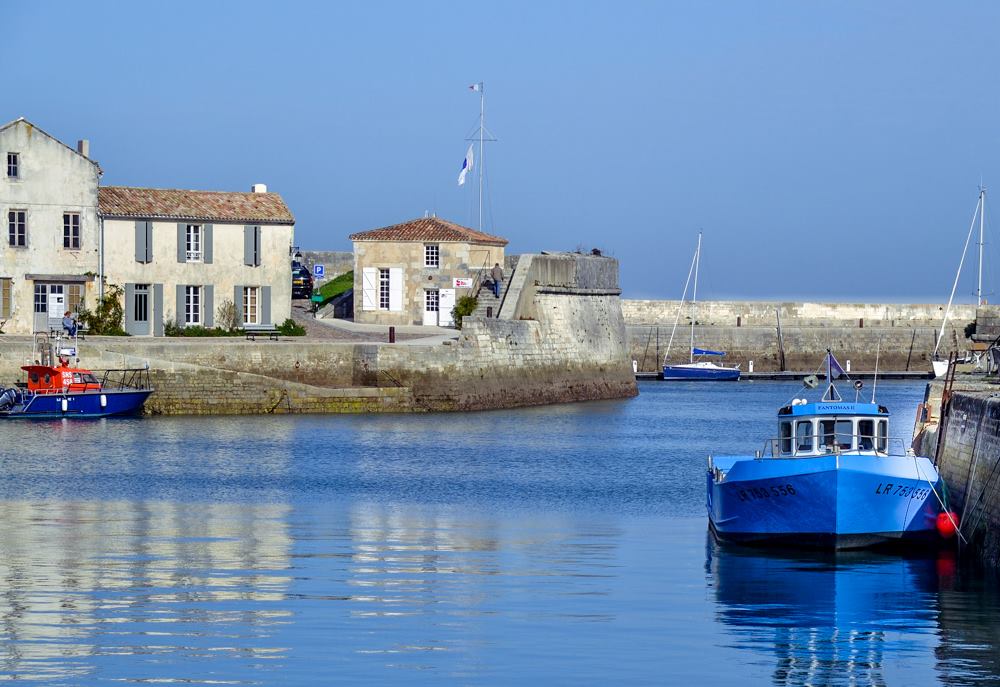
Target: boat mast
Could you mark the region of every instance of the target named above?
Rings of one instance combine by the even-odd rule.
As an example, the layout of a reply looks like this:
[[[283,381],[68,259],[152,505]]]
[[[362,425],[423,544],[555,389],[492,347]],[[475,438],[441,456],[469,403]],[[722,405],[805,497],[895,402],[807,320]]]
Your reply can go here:
[[[973,231],[974,231],[977,215],[980,211],[980,205],[982,204],[977,202],[976,209],[974,213],[963,249],[962,255],[960,261],[955,277],[945,313],[932,356],[934,360],[937,360],[937,355],[949,317],[955,293]]]
[[[700,251],[703,232],[699,231],[694,266],[694,276],[693,291],[691,313],[691,326],[689,356],[689,362],[694,363],[694,357],[693,352],[694,348],[694,330],[697,306],[697,293],[698,273],[700,262]]]
[[[985,203],[985,187],[981,186],[980,191],[979,203],[980,223],[979,246],[978,280],[977,291],[977,306],[983,306],[982,289],[983,248],[984,246],[984,225]]]

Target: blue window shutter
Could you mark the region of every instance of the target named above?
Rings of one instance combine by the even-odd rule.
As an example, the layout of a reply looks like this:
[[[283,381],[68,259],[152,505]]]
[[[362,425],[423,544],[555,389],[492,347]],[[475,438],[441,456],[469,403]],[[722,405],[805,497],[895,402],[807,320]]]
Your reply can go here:
[[[253,243],[254,237],[254,227],[247,224],[244,228],[244,264],[250,266],[254,265]]]
[[[179,263],[183,263],[187,261],[186,246],[186,230],[187,226],[186,223],[177,223],[177,258]]]
[[[147,239],[146,222],[138,219],[135,223],[135,258],[136,262],[143,263],[147,262]]]
[[[203,243],[203,262],[210,265],[213,261],[213,224],[205,224],[203,227],[203,235],[202,239]]]
[[[261,241],[262,237],[262,233],[261,226],[254,226],[254,265],[259,266],[262,261],[262,245]]]
[[[206,285],[202,287],[203,297],[203,323],[206,328],[214,327],[214,285]]]
[[[154,284],[152,288],[153,299],[152,310],[150,314],[153,325],[153,336],[164,336],[164,330],[163,292],[163,284]]]
[[[261,323],[266,325],[271,324],[271,286],[263,286],[261,289]]]
[[[150,264],[153,260],[153,221],[145,221],[146,241],[146,262]]]
[[[180,326],[185,326],[186,319],[185,316],[185,286],[178,284],[176,287],[176,301],[175,322]]]
[[[134,312],[135,308],[134,297],[134,283],[126,283],[124,287],[124,328],[127,333],[134,334]]]
[[[234,288],[234,294],[233,299],[235,315],[234,318],[234,325],[238,328],[242,327],[244,323],[243,318],[243,287],[237,284]]]

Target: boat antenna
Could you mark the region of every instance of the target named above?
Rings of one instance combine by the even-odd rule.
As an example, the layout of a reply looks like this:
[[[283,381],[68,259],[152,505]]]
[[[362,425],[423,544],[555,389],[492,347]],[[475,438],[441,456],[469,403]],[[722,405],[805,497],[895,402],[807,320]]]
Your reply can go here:
[[[976,206],[962,254],[946,309],[945,314],[932,356],[936,360],[939,347],[941,343],[945,327],[949,317],[955,293],[968,248],[975,225],[978,214],[979,216],[982,196]]]
[[[872,393],[872,399],[871,401],[874,405],[875,401],[875,396],[877,384],[878,369],[879,361],[881,339],[881,335],[877,342],[877,348],[876,355],[875,368],[873,380]]]

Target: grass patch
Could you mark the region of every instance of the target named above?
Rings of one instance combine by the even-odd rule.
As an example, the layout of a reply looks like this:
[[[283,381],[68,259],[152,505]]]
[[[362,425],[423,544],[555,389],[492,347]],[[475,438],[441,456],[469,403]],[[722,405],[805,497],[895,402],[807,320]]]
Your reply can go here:
[[[350,289],[353,288],[353,281],[354,275],[353,271],[349,271],[322,285],[316,292],[324,298],[321,305],[326,303]]]

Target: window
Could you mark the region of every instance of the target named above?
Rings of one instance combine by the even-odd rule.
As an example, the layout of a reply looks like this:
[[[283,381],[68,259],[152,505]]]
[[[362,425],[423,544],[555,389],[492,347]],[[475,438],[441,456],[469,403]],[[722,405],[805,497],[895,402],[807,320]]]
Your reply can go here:
[[[80,217],[79,213],[63,213],[63,240],[65,249],[80,249]]]
[[[877,451],[883,453],[887,451],[888,435],[888,424],[886,419],[878,421]]]
[[[813,430],[811,421],[800,421],[796,423],[796,449],[798,453],[807,452],[812,452],[813,448]]]
[[[185,325],[200,325],[202,321],[201,306],[201,286],[185,286],[185,306],[184,321]]]
[[[8,212],[9,245],[17,247],[26,247],[26,210],[12,210]]]
[[[849,419],[836,420],[835,430],[836,440],[841,450],[851,450],[853,447],[853,421]]]
[[[378,309],[383,310],[389,310],[390,306],[390,270],[386,268],[379,268],[379,274],[378,295],[379,299],[378,304]]]
[[[872,451],[874,448],[874,420],[859,420],[858,425],[859,445],[858,443],[859,450],[866,451]]]
[[[80,311],[82,300],[82,284],[69,284],[67,290],[66,309],[76,312]]]
[[[439,290],[425,290],[425,312],[439,312]]]
[[[790,422],[780,422],[781,453],[788,454],[792,453],[792,427]]]
[[[201,262],[203,257],[202,248],[202,226],[189,224],[186,229],[186,258],[187,262]]]
[[[12,315],[12,280],[9,278],[0,278],[0,318],[10,318]]]
[[[20,178],[19,153],[7,152],[7,178]]]
[[[149,318],[149,284],[135,284],[133,288],[133,322],[148,322]]]
[[[439,245],[435,244],[425,244],[425,267],[430,267],[437,268],[440,264],[440,256]]]
[[[260,324],[260,316],[259,299],[260,291],[259,287],[244,287],[243,292],[243,320],[244,324]]]
[[[46,284],[38,284],[36,283],[34,287],[34,313],[43,313],[47,312],[47,296],[48,290]]]

